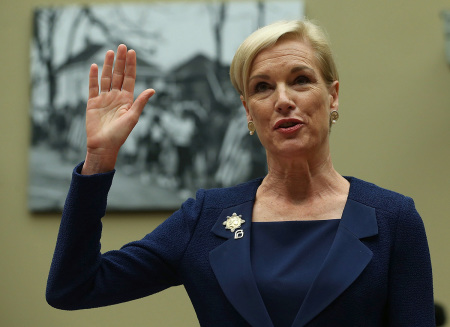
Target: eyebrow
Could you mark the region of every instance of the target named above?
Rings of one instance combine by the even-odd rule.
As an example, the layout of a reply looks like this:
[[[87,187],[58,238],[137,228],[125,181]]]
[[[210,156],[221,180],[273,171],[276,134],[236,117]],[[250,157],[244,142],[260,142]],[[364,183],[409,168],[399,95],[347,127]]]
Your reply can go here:
[[[315,70],[308,66],[304,65],[299,65],[301,66],[297,66],[291,69],[291,73],[296,73],[294,72],[302,71],[306,70],[311,72],[315,74]]]
[[[301,71],[308,71],[314,74],[314,75],[316,74],[314,70],[308,66],[304,65],[299,65],[301,66],[296,66],[292,68],[290,72],[291,74],[294,73]],[[260,75],[255,75],[250,77],[248,81],[249,82],[255,79],[259,78],[265,80],[270,79],[270,76],[265,74],[258,74]]]

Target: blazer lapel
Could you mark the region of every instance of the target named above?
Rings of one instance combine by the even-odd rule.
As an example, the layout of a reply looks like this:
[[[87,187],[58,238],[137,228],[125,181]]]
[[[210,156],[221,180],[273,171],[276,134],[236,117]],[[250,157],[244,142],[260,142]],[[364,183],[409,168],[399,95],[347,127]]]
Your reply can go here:
[[[373,253],[359,239],[379,234],[375,214],[375,209],[364,205],[358,202],[348,199],[335,238],[327,256],[318,274],[312,284],[294,321],[293,327],[300,327],[304,326],[323,310],[356,280],[371,260]]]
[[[252,326],[265,327],[273,327],[271,320],[260,294],[252,271],[250,253],[250,235],[252,216],[253,200],[236,206],[227,208],[223,210],[212,230],[217,236],[228,239],[222,244],[210,252],[210,263],[216,277],[226,297],[234,307]],[[223,224],[234,212],[245,220],[237,234],[225,228]]]

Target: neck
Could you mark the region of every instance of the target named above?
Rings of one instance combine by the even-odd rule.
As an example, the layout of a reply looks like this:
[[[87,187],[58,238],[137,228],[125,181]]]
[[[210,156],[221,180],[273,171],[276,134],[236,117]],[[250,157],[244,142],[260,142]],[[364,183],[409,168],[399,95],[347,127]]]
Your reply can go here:
[[[348,183],[334,168],[332,164],[331,157],[329,153],[321,159],[311,160],[300,158],[294,160],[268,156],[268,174],[261,185],[261,191],[267,195],[274,196],[296,204],[306,203],[316,198],[345,193],[348,192]]]

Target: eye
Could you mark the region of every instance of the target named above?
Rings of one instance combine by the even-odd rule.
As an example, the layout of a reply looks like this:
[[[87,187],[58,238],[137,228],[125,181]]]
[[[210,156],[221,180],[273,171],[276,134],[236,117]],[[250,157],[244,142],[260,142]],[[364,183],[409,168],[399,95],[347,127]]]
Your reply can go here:
[[[298,76],[295,80],[295,84],[301,84],[299,85],[306,84],[307,84],[311,82],[310,78],[306,76],[302,75]]]
[[[268,90],[270,86],[269,85],[268,83],[264,82],[260,82],[256,84],[254,88],[254,92],[257,93],[264,92]]]

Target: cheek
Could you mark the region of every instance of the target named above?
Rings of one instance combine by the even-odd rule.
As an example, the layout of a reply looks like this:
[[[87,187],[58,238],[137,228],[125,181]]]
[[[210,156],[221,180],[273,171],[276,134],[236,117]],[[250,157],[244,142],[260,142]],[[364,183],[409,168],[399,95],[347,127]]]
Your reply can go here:
[[[249,108],[249,113],[255,124],[259,124],[270,119],[271,115],[273,111],[270,106],[266,101],[259,100],[255,100],[250,102],[249,101],[248,110]]]
[[[311,125],[316,126],[316,130],[324,130],[324,132],[328,133],[329,125],[329,120],[330,110],[329,105],[328,98],[322,94],[322,95],[309,98],[308,105],[304,102],[306,114],[309,117]]]
[[[309,106],[312,110],[313,113],[319,115],[327,115],[329,114],[330,106],[329,97],[327,93],[321,92],[318,89],[316,92],[312,92],[308,98],[309,98]]]
[[[322,103],[322,107],[321,105],[320,110],[318,108],[315,113],[315,118],[316,124],[318,127],[319,125],[321,129],[327,129],[328,131],[329,125],[329,111],[327,107]]]

